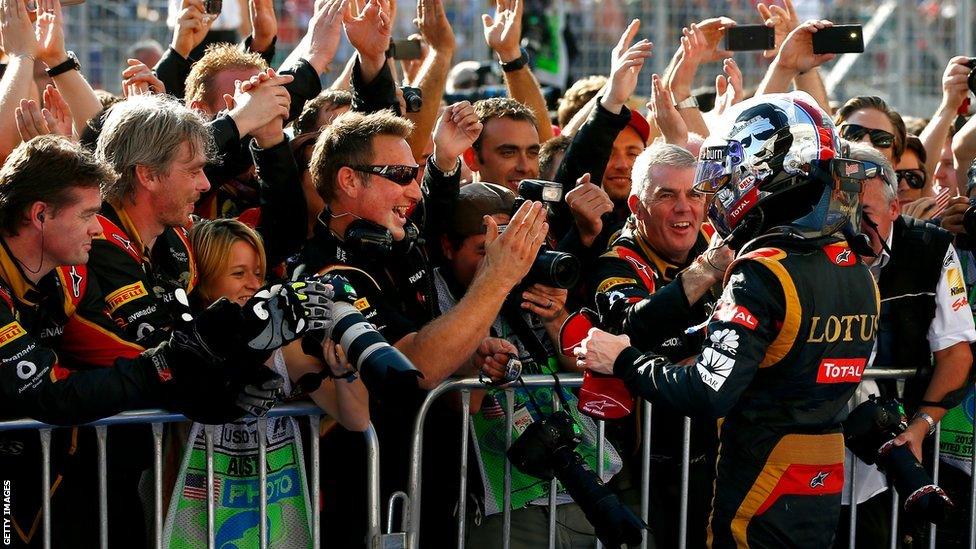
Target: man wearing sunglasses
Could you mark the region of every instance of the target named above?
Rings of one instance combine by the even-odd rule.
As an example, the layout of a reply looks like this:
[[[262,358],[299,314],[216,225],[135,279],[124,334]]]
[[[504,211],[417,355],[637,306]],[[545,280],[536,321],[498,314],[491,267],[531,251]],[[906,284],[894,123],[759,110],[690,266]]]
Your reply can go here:
[[[880,97],[872,96],[857,96],[847,101],[837,112],[835,123],[840,137],[852,142],[864,142],[879,151],[892,165],[900,159],[906,148],[906,131],[904,122],[899,113],[893,109]]]
[[[958,400],[957,390],[964,387],[972,362],[970,343],[976,340],[976,330],[968,303],[960,264],[949,233],[935,226],[900,214],[901,209],[896,191],[895,172],[881,153],[863,144],[852,143],[849,157],[864,162],[868,179],[864,181],[861,201],[863,206],[862,231],[869,235],[875,258],[864,258],[879,287],[881,306],[874,360],[868,367],[883,368],[918,367],[918,375],[906,381],[904,393],[905,409],[911,419],[908,428],[896,440],[896,444],[907,444],[916,457],[928,466],[931,462],[930,443],[924,443],[942,417]],[[890,522],[890,499],[885,478],[877,469],[863,463],[858,463],[855,500],[858,505],[858,544],[870,545],[872,540],[887,539]],[[870,395],[897,396],[893,381],[862,380],[852,404],[858,404]],[[847,514],[843,513],[837,539],[846,545]],[[848,452],[848,464],[854,456]]]
[[[528,271],[548,230],[542,203],[526,203],[500,235],[492,217],[484,218],[485,254],[483,265],[455,307],[436,318],[431,265],[416,236],[422,231],[438,231],[448,215],[428,215],[425,225],[416,213],[428,208],[433,211],[450,211],[459,194],[460,156],[480,134],[481,124],[472,106],[464,101],[446,108],[434,130],[434,153],[427,163],[423,187],[416,179],[418,169],[407,140],[413,124],[386,111],[369,114],[350,113],[340,116],[324,130],[314,146],[310,167],[314,183],[326,206],[294,269],[297,277],[329,271],[345,274],[361,299],[355,305],[387,340],[405,354],[423,375],[419,387],[430,390],[470,361],[482,343],[508,294]],[[387,391],[398,398],[379,401],[372,386],[370,410],[384,451],[381,460],[385,493],[406,488],[411,428],[422,393],[414,386]],[[340,463],[322,468],[340,473],[327,481],[337,483],[337,491],[361,497],[363,477],[349,473],[348,463],[364,451],[360,434],[338,433],[330,443]],[[361,506],[349,499],[322,523],[338,525],[326,533],[331,543],[344,547],[361,545]],[[424,495],[426,504],[443,507],[422,512],[428,521],[450,516],[457,493],[447,481],[438,484],[438,494]],[[453,524],[439,524],[424,532],[425,546],[449,546]],[[457,458],[433,451],[424,466],[444,471],[453,465],[441,462]],[[433,534],[445,535],[448,539],[433,541]]]

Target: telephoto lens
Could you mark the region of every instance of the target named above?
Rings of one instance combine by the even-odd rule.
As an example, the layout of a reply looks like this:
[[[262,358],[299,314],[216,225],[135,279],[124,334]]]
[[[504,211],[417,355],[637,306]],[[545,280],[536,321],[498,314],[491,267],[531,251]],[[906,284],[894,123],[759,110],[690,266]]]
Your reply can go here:
[[[845,444],[855,455],[867,464],[876,464],[888,477],[895,486],[899,494],[905,498],[904,505],[905,512],[930,522],[939,522],[944,518],[946,508],[953,505],[943,489],[937,486],[906,445],[896,446],[893,439],[908,427],[900,403],[893,399],[880,400],[873,396],[852,410],[843,424]]]
[[[525,284],[529,285],[537,283],[556,288],[567,289],[574,287],[579,280],[581,268],[581,264],[578,258],[568,253],[549,250],[542,248],[539,252],[524,280]]]
[[[642,531],[647,527],[630,509],[621,503],[617,495],[591,470],[586,467],[581,456],[574,449],[582,439],[580,429],[566,412],[560,411],[530,424],[509,449],[507,454],[512,464],[523,473],[545,480],[557,478],[591,523],[599,540],[608,548],[617,548],[624,544],[635,545],[642,541]]]

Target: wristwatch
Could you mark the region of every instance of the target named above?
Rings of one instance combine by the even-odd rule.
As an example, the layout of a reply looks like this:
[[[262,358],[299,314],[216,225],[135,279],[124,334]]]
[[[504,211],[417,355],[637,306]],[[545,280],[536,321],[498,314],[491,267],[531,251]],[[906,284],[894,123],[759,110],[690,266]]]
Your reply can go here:
[[[61,63],[52,67],[45,69],[49,77],[54,77],[72,70],[80,70],[81,66],[78,58],[75,53],[71,51],[66,51],[68,59]]]
[[[677,109],[694,108],[698,108],[699,104],[697,98],[692,95],[678,103],[673,106]]]
[[[923,420],[928,424],[928,428],[926,436],[931,436],[935,432],[937,423],[930,415],[924,412],[919,411],[913,416],[912,421],[919,419]]]
[[[529,60],[528,53],[523,47],[520,50],[521,56],[509,62],[500,62],[500,66],[504,72],[513,72],[518,70],[527,65]]]

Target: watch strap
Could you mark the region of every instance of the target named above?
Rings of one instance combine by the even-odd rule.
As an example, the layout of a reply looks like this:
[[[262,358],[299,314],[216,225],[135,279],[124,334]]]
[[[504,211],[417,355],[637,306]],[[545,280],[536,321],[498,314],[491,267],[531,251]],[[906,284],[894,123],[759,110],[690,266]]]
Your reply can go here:
[[[697,98],[693,95],[675,104],[674,107],[677,109],[694,108],[698,108],[699,104]]]
[[[528,54],[526,50],[523,48],[520,50],[521,54],[518,58],[508,62],[500,62],[500,66],[504,72],[511,72],[519,70],[527,65],[529,61]]]
[[[930,415],[924,412],[919,411],[913,416],[912,420],[920,419],[924,421],[928,424],[927,436],[931,436],[935,432],[937,423]]]
[[[61,63],[52,67],[45,69],[48,76],[53,78],[54,77],[63,74],[72,70],[80,70],[80,63],[76,55],[71,51],[67,52],[68,59]]]

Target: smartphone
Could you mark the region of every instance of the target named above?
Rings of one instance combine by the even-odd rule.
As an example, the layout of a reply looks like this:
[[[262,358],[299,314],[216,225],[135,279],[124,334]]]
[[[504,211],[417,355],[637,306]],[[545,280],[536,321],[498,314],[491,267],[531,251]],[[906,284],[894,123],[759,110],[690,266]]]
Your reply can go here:
[[[222,10],[222,0],[204,0],[205,9],[205,13],[212,15],[219,15]]]
[[[818,30],[812,37],[813,54],[839,53],[860,53],[864,52],[862,25],[839,25]]]
[[[774,29],[763,25],[741,25],[728,28],[725,32],[725,49],[731,51],[745,51],[770,50],[775,47],[775,38]]]
[[[390,50],[392,58],[399,60],[413,60],[422,58],[422,51],[420,39],[406,39],[404,40],[391,40]]]

